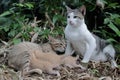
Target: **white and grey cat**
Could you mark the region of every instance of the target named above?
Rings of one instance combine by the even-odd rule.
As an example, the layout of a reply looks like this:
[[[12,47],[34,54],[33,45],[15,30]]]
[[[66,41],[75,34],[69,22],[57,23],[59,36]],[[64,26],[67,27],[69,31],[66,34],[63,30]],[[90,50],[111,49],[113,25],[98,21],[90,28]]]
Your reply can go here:
[[[72,52],[73,50],[77,52],[76,53],[83,56],[83,58],[81,62],[86,63],[88,63],[90,61],[110,61],[113,68],[117,67],[117,66],[116,62],[114,58],[115,58],[115,51],[112,45],[107,42],[106,40],[102,39],[95,35],[91,33],[88,29],[86,23],[85,25],[84,17],[86,13],[86,8],[84,5],[82,6],[78,9],[72,9],[67,6],[66,5],[67,11],[67,25],[65,29],[65,36],[67,40],[67,45],[65,53],[67,57],[67,55],[72,55]]]

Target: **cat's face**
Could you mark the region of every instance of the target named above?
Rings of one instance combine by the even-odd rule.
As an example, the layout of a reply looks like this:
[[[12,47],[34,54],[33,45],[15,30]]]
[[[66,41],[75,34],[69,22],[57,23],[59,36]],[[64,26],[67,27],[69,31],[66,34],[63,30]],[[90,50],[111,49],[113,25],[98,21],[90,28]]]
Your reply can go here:
[[[78,9],[72,9],[68,7],[66,7],[67,9],[67,24],[72,26],[76,27],[80,25],[84,22],[84,17],[86,10],[85,6],[83,6]]]
[[[49,36],[49,41],[51,46],[53,50],[57,52],[62,52],[60,53],[65,52],[65,46],[66,48],[65,43],[65,41],[61,39],[57,39]]]

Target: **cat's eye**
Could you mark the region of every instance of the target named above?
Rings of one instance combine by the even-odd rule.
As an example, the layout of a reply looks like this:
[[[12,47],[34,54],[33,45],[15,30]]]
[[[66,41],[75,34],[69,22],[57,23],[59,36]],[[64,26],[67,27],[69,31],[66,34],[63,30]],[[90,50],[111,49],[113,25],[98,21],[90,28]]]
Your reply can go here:
[[[79,19],[82,19],[80,16]]]
[[[77,16],[72,17],[75,18],[77,18]]]
[[[70,16],[67,16],[67,18],[70,18]]]

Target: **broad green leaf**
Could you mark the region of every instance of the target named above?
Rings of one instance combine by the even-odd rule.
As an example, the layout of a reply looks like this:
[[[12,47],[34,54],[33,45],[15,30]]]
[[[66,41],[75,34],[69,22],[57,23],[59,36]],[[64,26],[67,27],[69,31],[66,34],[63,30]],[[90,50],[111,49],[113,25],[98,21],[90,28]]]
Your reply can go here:
[[[111,22],[107,25],[120,37],[120,30]]]
[[[30,3],[26,3],[25,5],[30,9],[32,9],[34,6]]]
[[[6,11],[0,15],[0,17],[3,17],[11,14],[11,12],[10,11]]]

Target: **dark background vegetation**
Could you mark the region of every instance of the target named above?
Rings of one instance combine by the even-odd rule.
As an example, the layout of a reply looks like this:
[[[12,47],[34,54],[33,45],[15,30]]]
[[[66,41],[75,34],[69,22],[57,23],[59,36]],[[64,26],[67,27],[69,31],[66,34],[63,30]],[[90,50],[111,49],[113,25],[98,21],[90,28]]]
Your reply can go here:
[[[105,5],[104,9],[98,8],[96,8],[96,4],[95,0],[0,0],[0,40],[3,41],[9,42],[13,44],[23,41],[30,41],[32,37],[35,33],[39,33],[38,36],[40,37],[38,37],[40,41],[43,41],[47,39],[48,35],[57,36],[59,35],[64,37],[64,29],[66,25],[66,9],[63,3],[65,3],[72,8],[77,8],[84,4],[86,6],[87,10],[86,17],[85,16],[86,21],[86,25],[87,24],[90,31],[99,36],[102,38],[106,39],[112,43],[115,47],[118,53],[120,53],[120,10],[120,0],[103,0],[103,2]],[[95,19],[96,15],[98,17]]]

